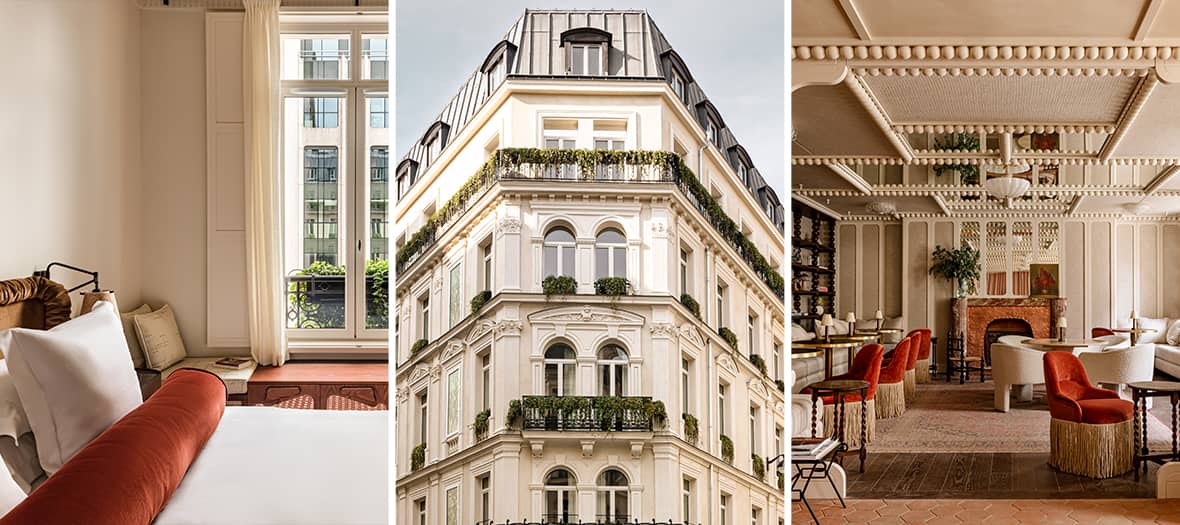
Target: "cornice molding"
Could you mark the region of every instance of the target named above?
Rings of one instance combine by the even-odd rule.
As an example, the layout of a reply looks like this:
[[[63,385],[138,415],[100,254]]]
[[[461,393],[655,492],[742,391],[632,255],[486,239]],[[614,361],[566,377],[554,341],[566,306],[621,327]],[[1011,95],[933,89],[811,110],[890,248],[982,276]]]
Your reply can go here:
[[[1105,142],[1099,155],[1099,159],[1103,162],[1109,161],[1114,152],[1143,108],[1151,94],[1159,83],[1159,77],[1153,73],[1145,76],[1138,84],[1132,97],[1120,116],[1116,130]]]
[[[1130,77],[1145,76],[1150,70],[1150,66],[1138,67],[1125,67],[1119,63],[1106,66],[1090,64],[1084,66],[1066,67],[1035,66],[1022,65],[966,67],[940,64],[936,67],[917,67],[900,65],[864,67],[853,67],[853,72],[859,76],[904,76],[925,77],[944,76],[1015,77],[1034,76],[1088,77],[1093,76],[1126,76]]]
[[[792,46],[792,60],[828,60],[925,60],[1022,61],[1026,60],[1059,61],[1101,60],[1105,61],[1172,60],[1180,57],[1180,46],[1152,45],[1014,45],[920,44],[903,44],[885,45],[815,44],[802,43]]]
[[[1065,123],[1025,123],[1021,124],[1003,123],[957,123],[953,124],[933,122],[929,123],[916,123],[894,124],[894,131],[909,133],[925,133],[929,132],[938,133],[956,132],[1017,133],[1043,133],[1048,132],[1071,133],[1112,133],[1117,129],[1117,125]]]
[[[1052,212],[997,209],[987,211],[957,212],[950,216],[932,212],[899,212],[896,217],[857,214],[838,216],[837,221],[850,223],[861,222],[884,223],[893,223],[916,219],[971,220],[1006,220],[1029,219],[1088,220],[1118,220],[1123,222],[1172,223],[1180,223],[1180,215],[1155,215],[1133,216],[1117,213],[1079,213],[1067,216],[1058,211]]]
[[[1028,194],[1078,196],[1144,197],[1150,195],[1160,197],[1180,197],[1180,190],[1157,190],[1150,194],[1141,186],[1104,186],[1080,185],[1078,186],[1034,186],[1028,190]],[[986,190],[979,186],[940,186],[926,185],[922,186],[906,185],[875,185],[868,196],[877,197],[923,197],[939,195],[955,196],[962,194],[985,194]],[[806,197],[865,197],[866,195],[858,190],[840,189],[816,189],[794,188],[791,194]],[[958,201],[947,201],[953,203]]]
[[[887,139],[895,148],[903,160],[908,161],[913,159],[914,153],[908,142],[892,129],[893,125],[883,107],[860,76],[853,75],[846,77],[844,83],[865,108]]]
[[[868,165],[926,165],[949,164],[1000,164],[1000,155],[986,155],[975,151],[970,154],[962,153],[956,155],[916,156],[909,161],[896,157],[880,156],[801,155],[791,155],[791,165],[815,166],[833,164]],[[1156,166],[1180,164],[1180,156],[1154,156],[1111,158],[1104,161],[1094,154],[1081,155],[1069,152],[1048,154],[1039,152],[1035,154],[1013,154],[1013,161],[1018,163],[1033,164],[1079,165],[1086,166],[1102,165],[1139,166]]]

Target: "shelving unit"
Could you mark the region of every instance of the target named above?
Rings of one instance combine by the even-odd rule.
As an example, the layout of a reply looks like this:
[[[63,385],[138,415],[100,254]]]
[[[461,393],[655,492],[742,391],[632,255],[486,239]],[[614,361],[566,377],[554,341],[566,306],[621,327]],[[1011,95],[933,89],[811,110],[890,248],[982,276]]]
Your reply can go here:
[[[811,329],[813,324],[820,316],[815,314],[815,306],[823,306],[827,312],[833,311],[835,292],[835,264],[836,260],[835,237],[835,219],[801,203],[792,202],[792,278],[791,282],[792,308],[792,321]]]

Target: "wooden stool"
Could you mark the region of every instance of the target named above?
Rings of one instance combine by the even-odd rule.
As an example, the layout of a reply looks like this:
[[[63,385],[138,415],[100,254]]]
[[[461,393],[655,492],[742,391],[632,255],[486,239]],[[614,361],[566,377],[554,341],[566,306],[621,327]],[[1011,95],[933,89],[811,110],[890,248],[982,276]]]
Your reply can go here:
[[[983,360],[978,356],[967,356],[963,338],[956,336],[952,330],[948,333],[947,348],[947,372],[946,381],[950,382],[952,375],[958,372],[960,384],[964,384],[973,371],[979,371],[981,384],[984,380],[984,367]]]

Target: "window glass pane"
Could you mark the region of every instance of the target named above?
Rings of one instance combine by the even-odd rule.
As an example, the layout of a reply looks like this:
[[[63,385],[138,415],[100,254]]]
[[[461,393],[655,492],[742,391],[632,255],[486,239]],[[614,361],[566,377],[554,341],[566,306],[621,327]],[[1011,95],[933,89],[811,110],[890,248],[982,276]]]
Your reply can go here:
[[[340,329],[345,327],[347,278],[344,266],[344,250],[349,222],[343,215],[342,201],[347,201],[349,154],[345,141],[347,125],[347,98],[301,98],[294,97],[283,100],[284,201],[288,203],[284,210],[285,238],[284,268],[287,279],[287,327],[292,328],[315,329]],[[309,118],[316,125],[308,127]]]
[[[570,246],[562,247],[562,274],[568,276],[575,276],[575,270],[574,266],[575,260],[574,251],[574,247]]]
[[[449,488],[446,493],[446,525],[459,525],[459,507],[458,488]]]
[[[446,423],[448,435],[459,431],[460,427],[460,369],[455,369],[448,374],[447,381],[447,419]]]
[[[372,97],[363,99],[368,106],[369,117],[364,135],[365,146],[364,169],[366,174],[368,206],[361,207],[361,213],[367,215],[362,222],[368,230],[364,234],[368,244],[367,257],[365,261],[365,329],[387,329],[389,325],[389,265],[388,261],[389,247],[388,233],[389,225],[389,192],[388,188],[389,136],[387,114],[387,97]]]
[[[389,80],[388,70],[389,66],[388,40],[387,35],[366,35],[362,36],[362,79],[369,80]]]
[[[370,121],[370,128],[384,129],[389,127],[388,104],[388,99],[385,97],[368,98]]]
[[[572,50],[571,71],[573,74],[578,75],[585,74],[584,65],[585,61],[584,52],[584,46],[573,46]]]
[[[456,265],[450,270],[449,287],[449,307],[450,325],[453,326],[462,318],[462,310],[460,298],[462,293],[461,278],[461,265]]]
[[[627,273],[626,268],[626,250],[623,248],[614,248],[613,251],[614,264],[613,269],[613,277],[626,277]]]
[[[545,376],[546,396],[554,396],[558,395],[558,365],[554,363],[545,364]]]
[[[602,48],[599,46],[588,46],[586,55],[587,65],[586,69],[589,75],[601,75],[601,56]]]
[[[575,363],[563,363],[563,378],[562,395],[574,395],[576,391],[575,386],[575,381],[576,377],[575,372]]]
[[[546,246],[543,248],[544,268],[544,276],[547,277],[556,275],[558,266],[557,259],[558,248],[554,246]]]
[[[280,46],[280,75],[282,80],[348,80],[349,76],[350,37],[346,34],[336,35],[295,35],[287,34],[282,36]]]
[[[596,279],[609,276],[609,249],[604,247],[599,247],[595,249],[595,274]]]

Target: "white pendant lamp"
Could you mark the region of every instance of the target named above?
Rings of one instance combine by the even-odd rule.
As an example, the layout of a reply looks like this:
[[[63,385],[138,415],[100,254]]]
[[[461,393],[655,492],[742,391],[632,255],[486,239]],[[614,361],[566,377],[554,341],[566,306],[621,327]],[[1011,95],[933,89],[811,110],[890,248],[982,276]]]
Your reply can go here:
[[[1030,189],[1032,183],[1027,179],[1014,176],[1016,175],[1029,172],[1032,167],[1027,165],[1019,166],[1005,165],[1001,166],[991,166],[986,170],[990,174],[996,174],[986,179],[983,184],[989,195],[1004,200],[1009,208],[1011,207],[1013,200],[1022,196]]]

